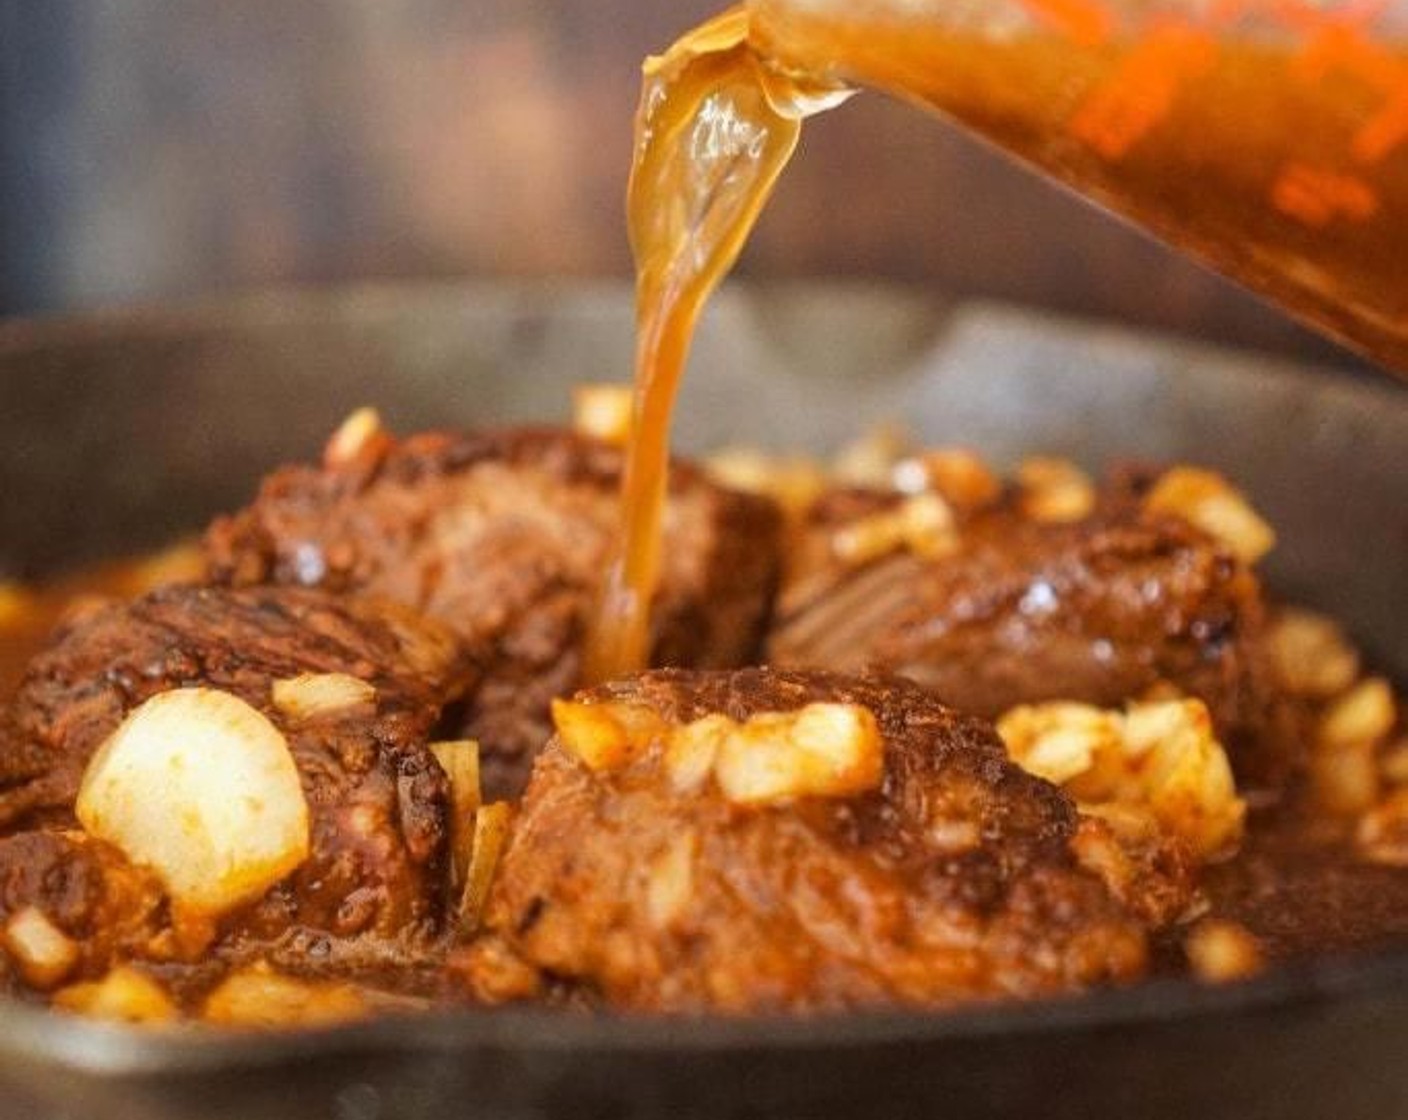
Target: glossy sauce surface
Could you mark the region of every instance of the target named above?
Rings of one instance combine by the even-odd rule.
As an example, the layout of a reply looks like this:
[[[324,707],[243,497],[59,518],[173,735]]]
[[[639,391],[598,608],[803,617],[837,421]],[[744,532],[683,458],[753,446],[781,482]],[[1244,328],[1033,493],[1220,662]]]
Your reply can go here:
[[[1243,847],[1232,861],[1205,870],[1202,883],[1216,915],[1239,921],[1255,934],[1271,960],[1288,960],[1319,955],[1369,951],[1402,944],[1408,937],[1408,875],[1402,868],[1369,863],[1356,855],[1347,825],[1312,818],[1291,808],[1252,815]]]

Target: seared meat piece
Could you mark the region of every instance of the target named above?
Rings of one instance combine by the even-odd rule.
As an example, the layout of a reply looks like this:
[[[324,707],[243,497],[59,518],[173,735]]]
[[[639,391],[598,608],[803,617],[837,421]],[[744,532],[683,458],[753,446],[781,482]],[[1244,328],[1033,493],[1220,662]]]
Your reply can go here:
[[[305,863],[256,901],[226,916],[221,926],[226,950],[285,941],[296,956],[317,940],[322,957],[380,951],[378,945],[426,938],[438,932],[445,909],[448,782],[427,743],[462,674],[461,651],[449,632],[401,607],[304,590],[267,588],[232,590],[171,587],[128,604],[103,607],[74,622],[32,663],[10,713],[8,741],[0,745],[4,782],[0,811],[4,827],[75,827],[74,802],[82,775],[94,753],[136,706],[159,693],[199,685],[232,694],[266,715],[288,742],[311,816],[311,852]],[[375,687],[371,702],[295,719],[272,702],[273,683],[304,674],[348,674]],[[5,861],[26,858],[24,845],[55,842],[20,836],[0,847],[0,877],[18,875]],[[43,889],[36,888],[34,902],[43,905]]]
[[[846,492],[825,497],[812,512],[799,551],[801,559],[780,598],[765,654],[771,664],[851,672],[866,668],[904,674],[962,710],[993,718],[1014,705],[1061,698],[1114,707],[1164,681],[1207,704],[1242,780],[1277,785],[1297,763],[1273,702],[1261,648],[1265,611],[1258,580],[1249,568],[1205,534],[1178,518],[1147,513],[1120,493],[1108,494],[1091,516],[1071,523],[1035,521],[1008,503],[979,512],[959,523],[951,552],[928,559],[902,548],[858,564],[846,564],[832,553],[834,534],[903,499],[896,495]]]
[[[820,1010],[882,1004],[941,1005],[1011,996],[1048,995],[1137,978],[1147,967],[1147,929],[1176,917],[1192,896],[1181,853],[1158,842],[1138,851],[1123,849],[1101,821],[1081,820],[1063,792],[1011,765],[990,725],[946,708],[917,686],[895,679],[748,669],[734,672],[660,671],[581,694],[637,729],[661,718],[637,754],[618,768],[589,767],[565,730],[541,753],[485,914],[490,932],[457,964],[480,997],[526,994],[544,982],[568,984],[617,1008],[668,1012]],[[738,754],[718,742],[715,768],[678,744],[710,738],[712,721],[685,733],[680,726],[719,713],[735,721],[725,738],[762,713],[794,713],[818,701],[863,706],[878,725],[877,768],[868,786],[843,794],[749,801],[758,780],[771,781],[790,748],[788,717],[763,716],[771,731]],[[824,766],[808,779],[829,782],[845,770]]]
[[[482,742],[486,792],[497,797],[522,791],[535,753],[550,734],[548,703],[577,687],[584,622],[602,577],[608,545],[619,523],[617,492],[621,455],[617,449],[565,431],[536,429],[416,436],[397,444],[375,436],[351,452],[330,447],[327,467],[287,467],[267,479],[256,502],[242,513],[216,522],[205,539],[213,578],[236,584],[271,582],[370,592],[414,606],[454,628],[473,654],[463,734]],[[744,664],[755,656],[776,578],[779,520],[771,501],[722,490],[687,465],[677,464],[671,472],[661,584],[654,610],[654,663],[714,667]]]
[[[5,991],[13,993],[99,976],[119,957],[171,954],[162,887],[152,876],[130,864],[117,850],[80,832],[26,832],[0,839],[0,928],[6,952],[0,953],[0,975]],[[44,936],[26,935],[37,924]]]

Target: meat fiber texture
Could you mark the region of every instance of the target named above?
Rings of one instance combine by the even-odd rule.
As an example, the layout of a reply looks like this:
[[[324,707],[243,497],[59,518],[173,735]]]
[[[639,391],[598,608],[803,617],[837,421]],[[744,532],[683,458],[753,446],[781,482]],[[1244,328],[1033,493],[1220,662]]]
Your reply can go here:
[[[1129,854],[1138,869],[1116,895],[1098,870],[1084,866],[1077,852],[1114,843],[1100,822],[1083,820],[1062,791],[1011,764],[990,725],[945,708],[928,693],[901,680],[748,669],[732,672],[659,671],[580,695],[588,703],[619,701],[648,706],[674,726],[716,712],[737,720],[823,701],[862,705],[874,713],[883,736],[884,782],[872,792],[765,807],[734,804],[713,783],[684,796],[670,786],[658,744],[621,771],[590,770],[555,739],[540,756],[489,903],[486,936],[456,964],[480,998],[507,998],[558,985],[614,1008],[677,1013],[819,1011],[882,1005],[939,1006],[1009,997],[1049,995],[1135,979],[1147,969],[1149,930],[1172,920],[1192,898],[1189,873],[1175,850],[1159,848]]]
[[[376,594],[414,607],[454,628],[470,652],[461,735],[480,741],[486,796],[499,797],[521,793],[535,754],[551,733],[548,702],[577,688],[584,630],[619,522],[620,449],[566,431],[539,428],[419,435],[396,443],[385,437],[338,466],[292,466],[270,475],[250,508],[215,523],[204,541],[213,579],[237,585],[270,582]],[[780,518],[771,501],[717,487],[688,464],[676,463],[670,473],[659,590],[653,608],[652,664],[726,668],[755,660],[777,577]]]
[[[129,604],[104,606],[72,622],[32,664],[0,731],[4,792],[0,796],[0,820],[9,836],[0,842],[0,903],[6,913],[35,904],[67,934],[82,941],[94,969],[111,954],[171,956],[158,884],[107,846],[75,831],[74,800],[88,761],[129,712],[149,698],[176,688],[203,686],[231,693],[264,714],[287,740],[310,811],[311,853],[302,866],[251,903],[221,918],[216,955],[230,960],[252,952],[299,969],[383,959],[439,936],[447,913],[448,780],[427,745],[463,674],[462,653],[450,632],[400,606],[299,589],[168,587]],[[295,721],[272,704],[273,682],[306,674],[344,673],[375,686],[373,703]]]
[[[1067,524],[1031,520],[1007,502],[972,515],[960,524],[952,553],[928,559],[900,549],[860,565],[848,565],[832,555],[827,543],[837,531],[900,499],[880,492],[837,492],[822,499],[810,513],[767,640],[766,659],[773,665],[849,672],[872,669],[903,674],[961,710],[992,718],[1018,704],[1067,699],[1116,708],[1154,687],[1166,685],[1205,702],[1242,782],[1268,788],[1281,786],[1303,759],[1270,680],[1264,649],[1266,609],[1257,575],[1211,538],[1178,518],[1146,513],[1118,487],[1106,492],[1092,515]]]

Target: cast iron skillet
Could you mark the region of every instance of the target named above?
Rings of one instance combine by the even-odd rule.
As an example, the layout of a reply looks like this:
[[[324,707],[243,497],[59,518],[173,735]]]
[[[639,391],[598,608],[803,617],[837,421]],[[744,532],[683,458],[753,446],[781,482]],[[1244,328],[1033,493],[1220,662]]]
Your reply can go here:
[[[1408,951],[1317,962],[1218,991],[1170,981],[1064,1002],[938,1016],[870,1015],[819,1021],[677,1022],[576,1018],[532,1012],[452,1013],[281,1037],[150,1036],[0,1005],[0,1115],[110,1118],[290,1118],[569,1117],[998,1116],[1183,1118],[1387,1118],[1408,1107],[1408,1064],[1400,1060],[1408,1019]],[[857,289],[730,294],[713,313],[699,342],[681,433],[685,447],[734,441],[824,448],[877,418],[900,416],[927,439],[967,441],[1003,460],[1038,449],[1096,462],[1120,454],[1198,459],[1231,472],[1282,532],[1270,575],[1276,587],[1343,617],[1380,665],[1408,679],[1408,392],[1387,383],[1294,369],[1184,343],[1144,339],[995,308],[946,309],[916,295]],[[562,416],[571,381],[620,377],[629,346],[629,293],[618,290],[399,289],[268,297],[212,308],[0,327],[0,575],[35,571],[155,545],[246,499],[258,474],[280,460],[309,456],[350,407],[375,401],[398,428]]]

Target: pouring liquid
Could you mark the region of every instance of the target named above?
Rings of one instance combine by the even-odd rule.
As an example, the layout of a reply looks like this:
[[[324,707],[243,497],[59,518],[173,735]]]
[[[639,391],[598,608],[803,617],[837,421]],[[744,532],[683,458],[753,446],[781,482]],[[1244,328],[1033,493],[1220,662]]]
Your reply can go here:
[[[623,476],[623,525],[610,561],[584,653],[583,679],[595,683],[645,666],[649,651],[649,605],[658,577],[668,467],[671,414],[699,312],[710,293],[733,264],[799,138],[801,116],[835,100],[832,92],[806,80],[794,81],[769,70],[748,44],[748,13],[737,7],[693,31],[663,56],[648,60],[636,123],[636,146],[628,193],[628,225],[636,267],[636,359],[632,425]]]
[[[1382,6],[1349,1],[1317,6],[1295,0],[881,0],[753,0],[696,29],[646,66],[628,200],[629,226],[637,270],[637,344],[633,425],[623,482],[623,527],[589,634],[583,675],[593,682],[644,667],[649,653],[648,612],[658,573],[671,412],[700,307],[734,261],[798,139],[801,116],[834,105],[851,83],[880,89],[939,113],[1275,301],[1322,331],[1408,372],[1408,50],[1373,39],[1367,28]]]

